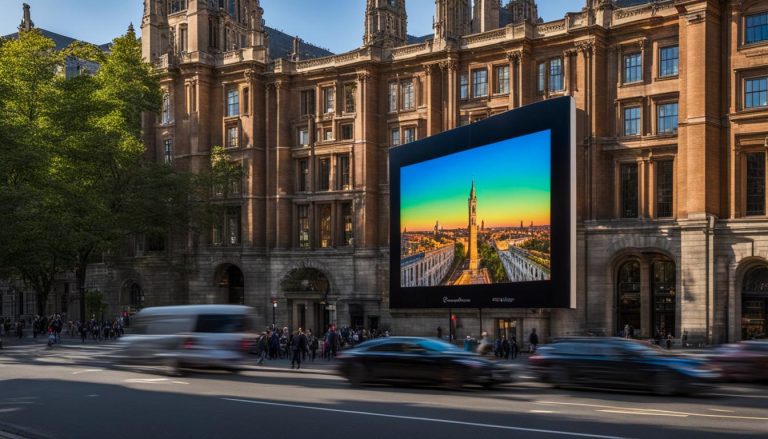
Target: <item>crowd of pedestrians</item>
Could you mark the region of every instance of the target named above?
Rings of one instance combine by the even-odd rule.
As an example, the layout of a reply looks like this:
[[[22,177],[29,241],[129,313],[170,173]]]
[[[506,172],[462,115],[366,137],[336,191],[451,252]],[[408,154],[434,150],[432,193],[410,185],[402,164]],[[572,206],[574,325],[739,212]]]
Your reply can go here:
[[[37,315],[33,317],[13,319],[9,318],[0,318],[0,336],[17,338],[21,339],[31,331],[32,338],[47,337],[48,345],[61,343],[62,336],[73,338],[80,337],[82,344],[91,339],[96,342],[116,339],[124,334],[124,329],[128,322],[126,318],[120,317],[97,320],[94,315],[90,320],[83,323],[70,320],[65,322],[59,313],[48,316],[41,316]]]

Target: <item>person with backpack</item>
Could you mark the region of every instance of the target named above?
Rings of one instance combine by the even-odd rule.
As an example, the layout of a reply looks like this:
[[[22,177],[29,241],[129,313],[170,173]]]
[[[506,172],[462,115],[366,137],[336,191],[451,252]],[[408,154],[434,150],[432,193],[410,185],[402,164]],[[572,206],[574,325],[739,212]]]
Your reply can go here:
[[[300,369],[301,365],[302,358],[302,354],[307,348],[307,337],[300,328],[294,332],[291,345],[292,350],[292,354],[291,369],[294,369],[294,364],[296,365],[296,369]]]
[[[309,348],[311,355],[310,357],[313,362],[315,361],[317,351],[319,348],[319,341],[317,337],[313,335],[312,331],[308,329],[308,336]]]

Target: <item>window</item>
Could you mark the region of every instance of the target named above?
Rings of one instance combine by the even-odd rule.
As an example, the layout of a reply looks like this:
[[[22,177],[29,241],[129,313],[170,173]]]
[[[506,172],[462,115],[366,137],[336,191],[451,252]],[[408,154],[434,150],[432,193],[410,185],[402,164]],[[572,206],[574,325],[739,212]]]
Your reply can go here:
[[[537,90],[539,94],[544,94],[546,90],[546,63],[539,63],[537,66]]]
[[[236,245],[240,243],[240,207],[231,207],[227,209],[226,217],[227,235],[227,244],[232,245]]]
[[[351,246],[353,243],[353,228],[352,203],[341,203],[341,215],[342,219],[341,224],[342,229],[341,231],[342,245],[347,246]]]
[[[226,147],[231,148],[238,147],[239,143],[239,131],[237,126],[230,126],[226,128]]]
[[[320,248],[328,248],[332,246],[331,217],[331,205],[326,204],[319,206],[319,222],[320,244]]]
[[[562,91],[564,87],[562,60],[561,58],[554,58],[550,60],[549,77],[549,91]]]
[[[401,83],[401,104],[403,110],[408,110],[413,109],[414,105],[414,89],[412,80],[408,80]]]
[[[642,134],[640,130],[641,124],[641,114],[639,106],[627,107],[624,110],[624,136],[634,136]]]
[[[679,72],[679,46],[670,46],[668,47],[664,47],[660,49],[660,71],[659,73],[660,77],[677,76]]]
[[[299,182],[298,189],[301,192],[305,192],[309,190],[309,160],[305,158],[298,160],[298,184]]]
[[[768,12],[747,16],[745,20],[745,44],[751,44],[768,40]]]
[[[473,90],[472,97],[476,98],[479,97],[484,97],[488,95],[488,77],[486,68],[472,71],[472,84]]]
[[[314,114],[315,110],[315,90],[304,90],[300,92],[300,110],[302,116],[312,114]]]
[[[746,215],[765,215],[765,175],[766,169],[765,160],[766,160],[764,152],[746,154]]]
[[[660,218],[671,217],[673,206],[673,160],[657,161],[656,168],[656,216]]]
[[[322,191],[326,191],[330,190],[330,158],[326,158],[318,160],[319,169],[318,184],[318,190]]]
[[[337,175],[338,181],[337,186],[337,190],[346,190],[350,189],[350,155],[339,155],[337,158]]]
[[[188,30],[186,26],[180,26],[179,29],[179,50],[182,52],[186,52],[187,50]]]
[[[212,244],[216,246],[218,246],[222,245],[223,241],[222,234],[222,229],[220,225],[216,224],[214,224],[212,230]]]
[[[300,248],[309,248],[310,239],[309,238],[309,209],[308,205],[298,205],[298,239]]]
[[[309,139],[309,133],[308,128],[304,127],[298,130],[298,142],[299,146],[307,146],[310,144]]]
[[[243,112],[246,114],[250,113],[249,112],[249,100],[250,96],[249,89],[247,87],[243,89]]]
[[[494,94],[505,94],[509,93],[509,68],[508,64],[503,66],[498,66],[494,68],[494,76],[495,80],[494,85]]]
[[[166,164],[170,164],[172,163],[173,155],[172,146],[173,140],[171,139],[165,139],[164,142],[164,163]]]
[[[398,128],[395,128],[390,131],[391,146],[399,146],[400,144],[400,132]]]
[[[629,164],[622,164],[620,168],[621,184],[621,218],[636,218],[638,215],[638,184],[637,163],[631,163]]]
[[[344,112],[349,113],[355,113],[355,100],[356,84],[352,83],[344,84],[344,104],[345,102]]]
[[[658,134],[671,134],[677,132],[678,124],[678,102],[663,104],[658,106]]]
[[[468,76],[465,72],[460,75],[460,86],[459,90],[460,98],[461,100],[465,100],[468,99],[469,84],[468,83]]]
[[[171,14],[182,11],[187,9],[187,0],[171,0],[170,3],[170,12]]]
[[[415,127],[409,127],[403,129],[403,143],[406,144],[412,142],[417,139],[416,138],[416,131]]]
[[[226,116],[228,117],[239,116],[239,94],[236,88],[231,88],[227,90],[227,107]]]
[[[344,124],[342,125],[341,126],[341,139],[344,140],[352,140],[354,136],[353,124]]]
[[[334,112],[334,87],[327,87],[322,89],[323,103],[323,109],[325,114],[332,113]]]
[[[638,52],[624,56],[624,83],[630,83],[637,82],[642,80],[642,62],[641,53]]]
[[[235,17],[236,11],[236,9],[235,0],[227,0],[227,11],[230,16]]]
[[[391,81],[388,88],[388,111],[393,112],[397,111],[397,83]]]
[[[754,78],[745,80],[745,108],[751,108],[764,107],[768,106],[768,77],[763,77],[759,78]]]
[[[161,123],[166,124],[170,123],[171,116],[170,115],[170,97],[169,93],[164,93],[162,97],[162,104]]]
[[[323,137],[324,141],[332,141],[333,139],[333,132],[331,128],[324,128],[323,131]]]

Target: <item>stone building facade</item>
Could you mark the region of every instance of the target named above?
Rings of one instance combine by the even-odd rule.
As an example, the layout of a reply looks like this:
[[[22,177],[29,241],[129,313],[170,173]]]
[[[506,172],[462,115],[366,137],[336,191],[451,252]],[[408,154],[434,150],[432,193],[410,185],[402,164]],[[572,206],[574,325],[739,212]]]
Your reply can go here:
[[[327,323],[382,328],[401,334],[430,334],[449,324],[446,310],[390,310],[388,306],[388,148],[555,96],[572,95],[577,105],[577,309],[470,310],[457,312],[458,336],[491,330],[523,338],[534,326],[544,336],[592,333],[615,334],[629,325],[636,336],[649,338],[658,332],[699,342],[718,343],[765,334],[768,302],[768,222],[765,185],[768,138],[768,2],[755,0],[586,0],[582,8],[552,22],[539,21],[535,0],[515,0],[503,5],[496,0],[436,0],[433,36],[407,44],[405,0],[367,0],[363,46],[348,53],[311,59],[299,56],[270,59],[258,0],[146,0],[142,31],[144,55],[161,75],[166,98],[162,114],[145,116],[144,126],[149,156],[195,172],[208,166],[212,146],[220,144],[247,174],[220,194],[227,209],[220,226],[201,236],[167,241],[163,247],[136,242],[130,269],[115,269],[113,287],[123,293],[117,307],[189,303],[241,302],[255,307],[263,322],[320,329]],[[141,294],[143,302],[127,303],[132,288]]]

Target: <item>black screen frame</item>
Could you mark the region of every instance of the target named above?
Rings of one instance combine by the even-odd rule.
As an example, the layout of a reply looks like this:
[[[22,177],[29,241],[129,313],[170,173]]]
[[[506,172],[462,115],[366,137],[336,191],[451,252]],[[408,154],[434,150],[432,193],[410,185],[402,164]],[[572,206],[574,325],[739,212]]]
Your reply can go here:
[[[572,97],[560,97],[508,111],[481,121],[400,146],[389,149],[390,205],[390,289],[389,306],[394,309],[447,308],[575,308],[576,197],[575,162],[575,102]],[[547,130],[550,130],[551,174],[551,276],[550,280],[481,285],[402,287],[400,277],[401,233],[400,212],[401,190],[400,172],[403,167],[435,159],[452,154]]]

